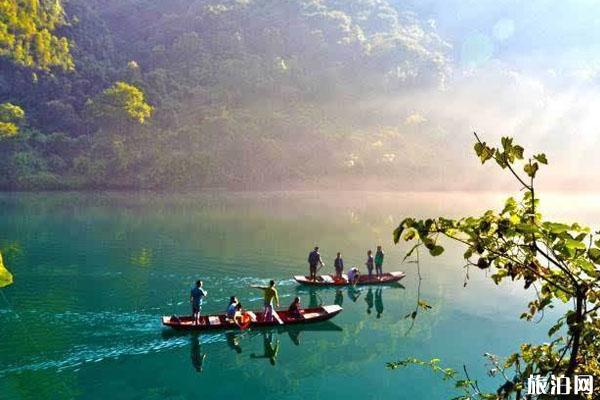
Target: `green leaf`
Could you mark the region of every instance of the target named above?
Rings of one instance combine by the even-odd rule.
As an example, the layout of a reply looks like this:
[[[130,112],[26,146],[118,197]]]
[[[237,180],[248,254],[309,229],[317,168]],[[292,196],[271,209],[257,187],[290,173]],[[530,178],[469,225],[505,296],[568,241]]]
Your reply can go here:
[[[552,233],[555,234],[559,234],[568,231],[570,228],[570,226],[566,224],[558,223],[545,222],[543,225],[544,228],[548,230]]]
[[[554,290],[553,291],[554,295],[558,298],[564,303],[568,303],[571,298],[571,296],[567,293],[557,288]]]
[[[408,228],[410,229],[406,230],[403,236],[403,240],[405,241],[409,241],[415,238],[416,234],[416,230],[413,228]]]
[[[404,229],[404,225],[400,225],[394,230],[393,235],[393,240],[395,244],[397,244]]]
[[[12,284],[13,282],[13,277],[11,273],[7,270],[3,263],[2,255],[0,253],[0,288],[5,287]]]
[[[469,247],[465,252],[463,256],[464,256],[465,259],[469,259],[473,254],[473,250],[472,247]]]
[[[495,150],[486,146],[485,146],[481,152],[480,157],[481,163],[483,164],[487,161],[493,157]]]
[[[552,336],[563,326],[563,322],[559,322],[550,328],[548,332],[548,336]]]
[[[457,380],[455,384],[455,387],[458,388],[466,388],[468,387],[470,382],[467,380]]]
[[[504,278],[508,276],[508,271],[504,269],[501,269],[496,273],[491,276],[492,279],[496,285],[500,285],[499,284]]]
[[[584,259],[578,259],[576,262],[577,266],[578,266],[588,275],[592,277],[597,277],[597,276],[599,272],[594,265],[594,264]]]
[[[504,169],[507,167],[507,163],[503,154],[498,154],[498,155],[495,159],[498,165],[503,169]]]
[[[539,162],[546,165],[548,162],[545,154],[543,153],[539,153],[541,154],[534,155],[533,158]]]
[[[573,249],[571,250],[578,249],[586,249],[586,245],[583,243],[579,241],[569,238],[568,237],[565,241],[565,246],[569,249]]]
[[[475,142],[474,149],[475,151],[477,156],[480,156],[483,150],[484,146],[484,144],[477,142],[476,144]]]
[[[525,164],[524,169],[525,173],[530,177],[535,178],[536,173],[539,168],[539,166],[537,162],[533,162],[535,163],[531,163]]]
[[[600,249],[596,248],[590,248],[588,251],[588,255],[592,262],[597,263],[595,264],[600,264]]]
[[[443,253],[444,249],[442,246],[436,245],[430,249],[430,254],[435,257],[440,255]]]
[[[432,306],[425,301],[423,300],[419,300],[418,302],[418,306],[423,309],[426,310],[432,309]],[[433,360],[432,361],[433,363]]]
[[[524,148],[518,145],[514,145],[516,146],[513,146],[511,153],[515,158],[520,160],[523,159]]]
[[[517,208],[517,204],[516,200],[512,197],[510,197],[505,201],[505,205],[503,210],[502,213],[503,214],[515,211]]]
[[[525,233],[533,233],[538,231],[536,230],[538,230],[536,226],[532,224],[522,223],[520,223],[516,225],[515,228],[518,232]]]

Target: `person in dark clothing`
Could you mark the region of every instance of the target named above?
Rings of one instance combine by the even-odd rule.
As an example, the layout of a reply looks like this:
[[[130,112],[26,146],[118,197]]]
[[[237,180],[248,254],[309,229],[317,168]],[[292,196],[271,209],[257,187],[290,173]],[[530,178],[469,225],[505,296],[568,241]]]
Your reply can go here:
[[[318,252],[319,248],[320,247],[316,246],[313,251],[309,253],[308,259],[309,267],[309,271],[310,279],[316,282],[317,265],[321,264],[321,267],[325,265],[322,261],[320,253]]]
[[[300,297],[295,297],[288,309],[290,317],[298,319],[302,317],[301,312],[301,308]]]
[[[338,252],[336,257],[334,261],[335,273],[336,280],[337,279],[342,279],[342,274],[344,269],[344,265],[342,257],[340,252]]]
[[[383,274],[382,269],[383,262],[384,258],[384,253],[382,250],[382,246],[378,244],[374,260],[375,261],[376,273],[377,277],[381,278]]]

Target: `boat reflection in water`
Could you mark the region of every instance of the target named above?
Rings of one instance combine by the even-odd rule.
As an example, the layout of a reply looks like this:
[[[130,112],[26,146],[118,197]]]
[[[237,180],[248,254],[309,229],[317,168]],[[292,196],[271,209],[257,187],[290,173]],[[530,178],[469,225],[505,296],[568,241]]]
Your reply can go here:
[[[335,289],[333,304],[343,306],[344,298],[344,290],[349,300],[356,303],[364,292],[364,299],[367,305],[366,314],[372,314],[373,307],[376,312],[376,318],[381,318],[384,310],[383,295],[384,288],[380,287],[374,288],[370,287],[367,289],[348,285],[345,289],[339,288]],[[332,288],[322,287],[311,287],[301,286],[295,289],[298,294],[309,294],[309,307],[316,307],[329,302],[323,301],[323,297],[328,296],[328,292],[332,292]],[[401,283],[392,283],[385,286],[385,289],[406,289]]]
[[[292,343],[297,346],[301,346],[301,339],[304,333],[329,331],[334,332],[342,332],[343,329],[331,321],[325,321],[319,323],[303,325],[273,327],[265,328],[256,328],[243,331],[229,331],[221,334],[228,347],[236,352],[238,355],[243,356],[243,351],[242,346],[243,342],[258,336],[262,336],[263,342],[263,354],[258,354],[254,352],[248,356],[252,359],[267,359],[271,365],[275,365],[282,346],[280,337],[287,335]],[[164,330],[162,333],[163,338],[167,340],[175,337],[190,336],[190,344],[191,362],[194,369],[199,373],[204,372],[204,365],[207,354],[205,350],[203,353],[201,345],[203,334],[210,338],[210,342],[215,344],[215,333],[192,332],[168,330]]]

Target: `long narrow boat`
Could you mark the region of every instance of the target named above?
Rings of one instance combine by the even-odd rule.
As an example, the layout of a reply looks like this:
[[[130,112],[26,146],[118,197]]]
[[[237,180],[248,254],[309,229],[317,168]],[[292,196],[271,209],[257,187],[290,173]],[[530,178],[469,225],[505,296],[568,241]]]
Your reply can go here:
[[[343,274],[341,279],[335,277],[335,275],[318,275],[316,280],[311,280],[309,276],[294,276],[294,279],[300,284],[316,286],[347,286],[350,284],[346,274]],[[400,281],[402,279],[407,275],[403,272],[398,271],[392,272],[385,273],[379,278],[374,275],[370,277],[367,275],[360,275],[358,280],[357,285],[376,285],[387,284]]]
[[[297,318],[289,315],[287,311],[277,311],[274,315],[275,318],[271,321],[264,321],[263,312],[255,312],[247,311],[246,313],[250,316],[249,327],[255,327],[288,326],[312,323],[329,320],[342,311],[342,307],[335,305],[327,305],[321,307],[301,309],[301,317]],[[238,325],[226,317],[224,314],[200,316],[200,324],[194,324],[194,320],[192,316],[162,316],[162,324],[176,330],[199,331],[240,329]]]

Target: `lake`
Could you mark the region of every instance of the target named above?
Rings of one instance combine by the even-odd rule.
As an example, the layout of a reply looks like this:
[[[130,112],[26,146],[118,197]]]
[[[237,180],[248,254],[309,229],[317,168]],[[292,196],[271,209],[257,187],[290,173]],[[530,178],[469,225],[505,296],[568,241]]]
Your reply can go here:
[[[444,399],[457,395],[451,385],[429,371],[415,367],[393,371],[385,368],[386,362],[415,356],[422,359],[440,358],[442,365],[462,370],[463,364],[485,388],[495,389],[496,382],[486,376],[484,352],[507,355],[525,341],[542,342],[557,315],[548,312],[538,324],[518,320],[533,292],[508,283],[497,288],[483,272],[472,270],[466,288],[461,248],[448,244],[446,254],[437,258],[420,254],[420,289],[416,263],[401,263],[407,246],[392,244],[392,231],[403,216],[467,215],[502,206],[502,195],[473,193],[421,193],[305,192],[239,193],[217,192],[176,194],[144,193],[17,193],[0,195],[0,250],[16,282],[0,292],[0,398],[4,399],[210,399],[233,398],[256,399]],[[246,308],[261,309],[261,294],[248,285],[266,283],[270,278],[277,280],[283,307],[299,295],[304,305],[340,303],[345,310],[330,322],[295,330],[248,330],[243,332],[175,335],[161,326],[160,315],[189,314],[189,291],[195,279],[203,279],[208,293],[203,312],[223,312],[229,295],[237,295]],[[384,270],[404,270],[408,275],[399,285],[348,290],[324,289],[311,290],[297,285],[290,277],[307,271],[306,256],[316,243],[320,246],[327,270],[331,272],[335,251],[342,251],[346,265],[363,265],[367,251],[382,243],[386,254]],[[559,219],[575,219],[596,227],[600,221],[600,201],[591,195],[564,197],[551,194],[545,210]],[[418,297],[433,306],[430,310],[420,310],[415,320],[405,317],[415,310]]]

